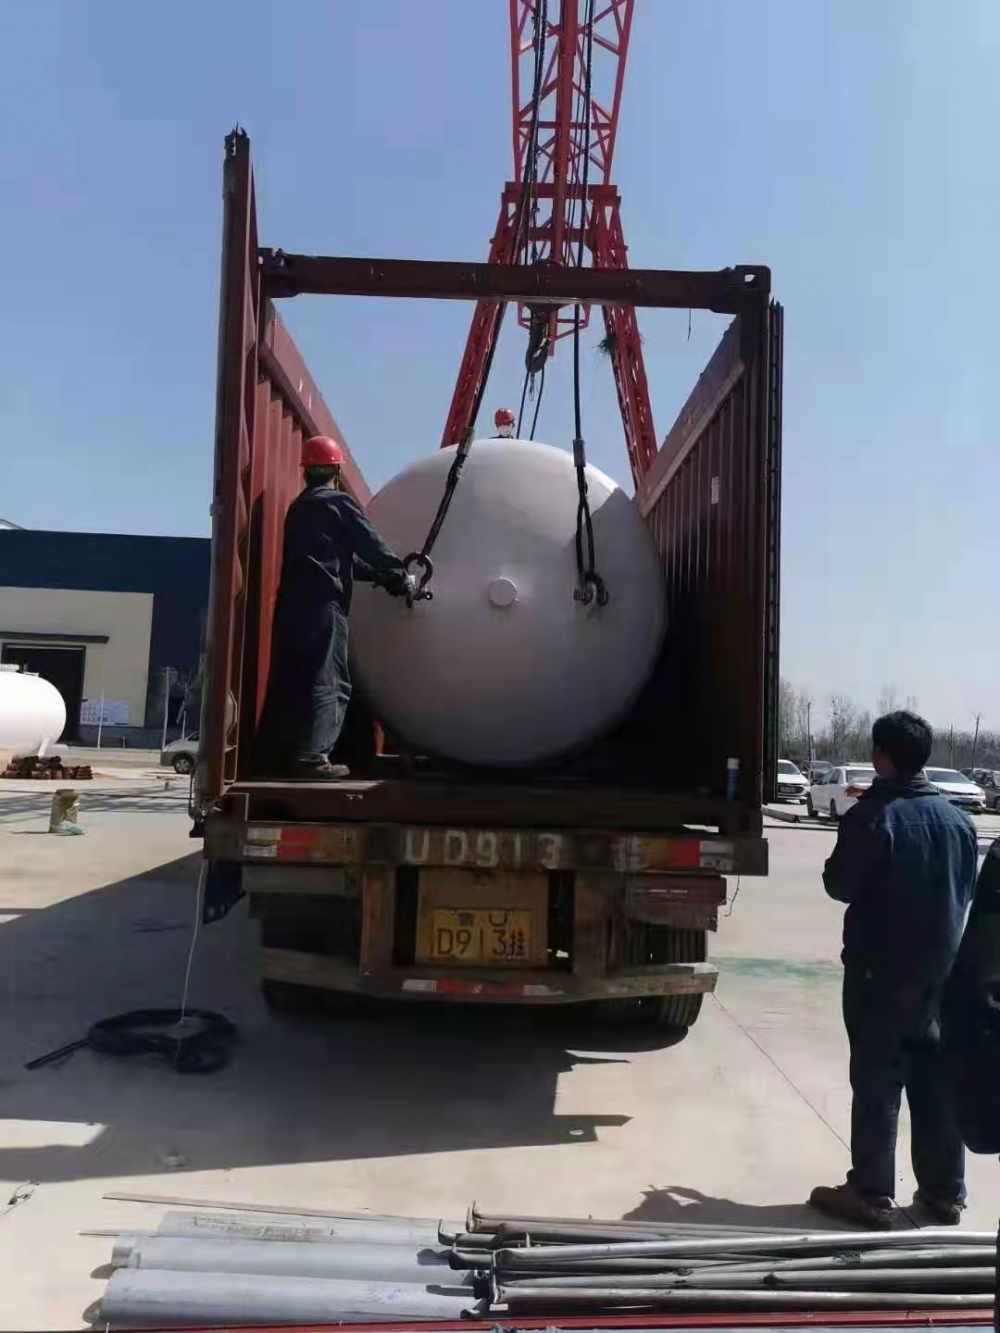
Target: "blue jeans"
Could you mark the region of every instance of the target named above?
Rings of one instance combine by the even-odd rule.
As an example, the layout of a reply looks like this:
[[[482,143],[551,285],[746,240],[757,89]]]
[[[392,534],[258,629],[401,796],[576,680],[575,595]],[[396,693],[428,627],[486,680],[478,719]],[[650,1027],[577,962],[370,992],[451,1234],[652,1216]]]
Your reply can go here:
[[[936,990],[915,985],[894,986],[856,965],[846,962],[843,992],[843,1013],[850,1045],[850,1080],[853,1094],[851,1132],[852,1168],[847,1179],[863,1196],[892,1198],[895,1194],[895,1153],[901,1096],[905,1088],[910,1111],[912,1164],[920,1192],[944,1204],[965,1202],[964,1149],[953,1115],[948,1083],[942,1066]]]

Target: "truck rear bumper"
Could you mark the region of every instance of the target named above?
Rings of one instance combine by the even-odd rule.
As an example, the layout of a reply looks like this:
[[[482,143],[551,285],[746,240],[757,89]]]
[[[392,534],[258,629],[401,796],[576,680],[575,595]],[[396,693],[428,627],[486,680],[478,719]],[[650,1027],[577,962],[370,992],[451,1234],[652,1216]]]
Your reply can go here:
[[[621,998],[636,998],[680,994],[710,993],[715,990],[718,972],[714,965],[706,962],[662,964],[610,976],[592,977],[547,971],[509,970],[503,972],[463,969],[395,968],[377,973],[364,971],[346,960],[293,950],[265,948],[261,951],[263,979],[369,997],[397,1001],[462,1001],[499,1004],[566,1005]]]

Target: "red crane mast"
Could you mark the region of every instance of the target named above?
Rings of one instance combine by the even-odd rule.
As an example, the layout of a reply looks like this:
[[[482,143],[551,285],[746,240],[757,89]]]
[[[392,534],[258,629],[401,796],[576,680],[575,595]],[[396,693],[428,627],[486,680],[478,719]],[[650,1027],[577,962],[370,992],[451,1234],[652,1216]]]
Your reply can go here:
[[[635,0],[510,0],[513,180],[506,182],[488,262],[576,265],[586,253],[594,268],[623,269],[628,267],[618,192],[612,181],[612,165]],[[633,307],[604,305],[605,341],[615,380],[633,479],[637,485],[655,456],[657,449],[639,332]],[[475,309],[441,446],[460,443],[475,418],[498,340],[504,307],[500,302],[480,301]],[[540,369],[557,341],[574,329],[574,307],[519,307],[518,323],[529,331],[528,366]],[[581,308],[581,326],[589,321],[590,307]]]

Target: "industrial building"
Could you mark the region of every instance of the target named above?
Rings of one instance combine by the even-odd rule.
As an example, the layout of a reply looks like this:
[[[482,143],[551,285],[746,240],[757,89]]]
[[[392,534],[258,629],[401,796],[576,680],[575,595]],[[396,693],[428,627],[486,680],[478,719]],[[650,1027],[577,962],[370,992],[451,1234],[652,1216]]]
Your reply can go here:
[[[157,745],[162,732],[165,701],[168,723],[174,728],[188,688],[198,673],[208,601],[210,545],[208,538],[182,538],[29,530],[7,523],[0,525],[0,660],[16,663],[47,678],[62,692],[67,709],[66,741],[93,744],[100,727],[102,744]]]

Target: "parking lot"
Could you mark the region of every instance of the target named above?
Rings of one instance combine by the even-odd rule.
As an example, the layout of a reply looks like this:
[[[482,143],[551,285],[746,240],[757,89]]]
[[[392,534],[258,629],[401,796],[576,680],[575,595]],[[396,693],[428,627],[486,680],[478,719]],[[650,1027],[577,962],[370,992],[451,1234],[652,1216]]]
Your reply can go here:
[[[721,966],[719,987],[696,1027],[679,1043],[638,1031],[593,1031],[584,1020],[494,1011],[399,1011],[353,1019],[273,1017],[256,997],[253,925],[242,906],[194,941],[191,1002],[229,1014],[240,1027],[241,1041],[228,1068],[203,1078],[181,1077],[156,1062],[125,1063],[84,1052],[30,1073],[25,1062],[82,1035],[90,1022],[125,1009],[179,1003],[192,942],[198,846],[189,841],[184,784],[138,775],[81,788],[84,838],[47,837],[48,795],[36,790],[0,790],[0,947],[4,1117],[0,1124],[0,1240],[6,1260],[0,1326],[76,1328],[101,1290],[111,1242],[80,1230],[155,1226],[163,1207],[104,1201],[107,1190],[461,1218],[472,1200],[513,1212],[816,1225],[803,1202],[814,1183],[840,1181],[847,1166],[848,1091],[838,995],[840,908],[824,896],[819,875],[835,833],[827,823],[772,824],[770,878],[734,881],[713,951]],[[969,1225],[995,1226],[1000,1173],[995,1159],[971,1162]],[[913,1192],[903,1130],[898,1166],[900,1202]],[[984,850],[1000,820],[980,819]]]

